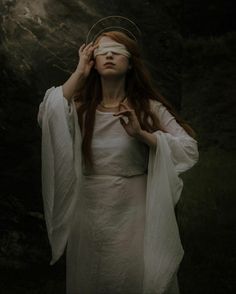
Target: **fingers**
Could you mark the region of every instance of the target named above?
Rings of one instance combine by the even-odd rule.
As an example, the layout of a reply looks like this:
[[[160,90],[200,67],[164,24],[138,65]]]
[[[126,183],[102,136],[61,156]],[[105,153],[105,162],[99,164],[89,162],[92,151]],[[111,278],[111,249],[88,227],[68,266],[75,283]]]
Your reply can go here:
[[[87,57],[91,57],[93,52],[98,46],[98,44],[94,45],[93,46],[93,42],[91,42],[87,45],[84,43],[79,49],[79,54],[80,56],[83,55]]]
[[[128,117],[132,115],[132,110],[122,110],[124,111],[120,111],[112,115],[117,116],[124,115]]]
[[[86,50],[90,47],[91,47],[93,43],[91,41],[90,43],[86,45],[84,42],[80,48],[81,52],[82,51],[85,49]]]
[[[126,126],[127,125],[125,121],[121,116],[119,119],[121,124],[124,126]]]
[[[83,44],[82,45],[79,49],[79,53],[83,53],[82,52],[84,49],[86,45],[85,43]]]
[[[126,109],[128,110],[129,109],[130,111],[129,105],[128,107],[127,103],[121,102],[120,105],[121,106]]]
[[[133,117],[135,116],[135,112],[134,110],[129,108],[126,104],[120,103],[120,107],[121,105],[124,109],[125,107],[125,110],[122,110],[114,114],[114,116],[118,116],[123,115],[129,117]]]

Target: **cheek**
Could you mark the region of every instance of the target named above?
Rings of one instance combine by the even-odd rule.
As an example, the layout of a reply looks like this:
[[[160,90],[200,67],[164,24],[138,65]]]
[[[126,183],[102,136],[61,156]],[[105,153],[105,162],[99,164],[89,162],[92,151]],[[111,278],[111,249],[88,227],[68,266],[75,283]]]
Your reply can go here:
[[[102,63],[102,59],[100,55],[98,55],[95,59],[95,67],[96,69],[100,68],[100,66]]]
[[[128,69],[129,67],[129,59],[127,57],[123,56],[122,56],[120,60],[120,63],[124,69]]]

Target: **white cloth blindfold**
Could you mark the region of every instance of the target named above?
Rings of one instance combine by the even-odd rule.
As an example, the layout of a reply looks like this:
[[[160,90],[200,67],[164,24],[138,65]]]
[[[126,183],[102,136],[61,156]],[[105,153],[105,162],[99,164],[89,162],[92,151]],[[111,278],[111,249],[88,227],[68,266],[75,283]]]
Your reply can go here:
[[[99,47],[94,50],[94,58],[98,55],[102,55],[107,53],[110,52],[111,52],[123,55],[127,57],[128,59],[131,55],[129,51],[128,51],[124,45],[116,42],[108,42],[110,43],[106,43],[99,45]]]

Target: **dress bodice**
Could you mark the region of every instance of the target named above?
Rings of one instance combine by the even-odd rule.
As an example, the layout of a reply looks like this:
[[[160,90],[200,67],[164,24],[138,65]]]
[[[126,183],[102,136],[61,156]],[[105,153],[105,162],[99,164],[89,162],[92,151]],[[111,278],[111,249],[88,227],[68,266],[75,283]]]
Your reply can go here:
[[[113,113],[109,112],[102,112],[97,109],[96,113],[94,130],[92,142],[92,147],[93,161],[94,165],[92,170],[84,167],[82,172],[86,175],[91,174],[95,174],[127,176],[127,177],[137,175],[143,174],[147,171],[148,155],[148,146],[136,139],[128,135],[121,124],[118,117],[113,116]]]

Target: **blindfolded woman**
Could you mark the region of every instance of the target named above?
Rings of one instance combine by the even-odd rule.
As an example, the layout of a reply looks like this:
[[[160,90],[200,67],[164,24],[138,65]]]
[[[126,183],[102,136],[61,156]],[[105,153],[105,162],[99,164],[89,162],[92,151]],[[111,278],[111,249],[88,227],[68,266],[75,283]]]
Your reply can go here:
[[[52,247],[52,264],[58,260],[66,248],[67,264],[67,294],[131,294],[144,294],[179,293],[177,279],[177,271],[183,256],[183,252],[174,210],[180,196],[183,184],[178,175],[193,166],[198,160],[197,144],[192,129],[175,113],[170,105],[155,89],[152,85],[150,76],[141,58],[138,42],[123,31],[115,30],[100,33],[93,42],[81,46],[79,50],[79,60],[77,68],[62,86],[49,88],[39,109],[38,119],[42,129],[42,178],[45,215],[50,243]]]

